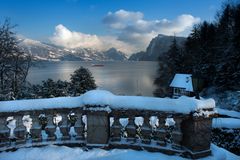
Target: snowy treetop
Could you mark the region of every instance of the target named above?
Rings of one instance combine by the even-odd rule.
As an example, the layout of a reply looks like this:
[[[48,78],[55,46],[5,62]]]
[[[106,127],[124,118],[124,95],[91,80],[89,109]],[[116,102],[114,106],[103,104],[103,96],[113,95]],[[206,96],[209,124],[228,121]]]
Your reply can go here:
[[[35,110],[63,108],[71,108],[84,107],[85,105],[108,106],[112,109],[129,109],[150,110],[154,110],[161,111],[182,113],[187,114],[193,111],[204,109],[213,109],[215,106],[215,102],[213,99],[199,100],[189,97],[183,96],[177,99],[165,98],[146,97],[140,96],[123,96],[115,95],[108,91],[100,90],[93,90],[89,91],[82,95],[77,97],[63,97],[42,99],[20,100],[8,101],[4,101],[0,102],[0,112],[14,112],[28,110]]]

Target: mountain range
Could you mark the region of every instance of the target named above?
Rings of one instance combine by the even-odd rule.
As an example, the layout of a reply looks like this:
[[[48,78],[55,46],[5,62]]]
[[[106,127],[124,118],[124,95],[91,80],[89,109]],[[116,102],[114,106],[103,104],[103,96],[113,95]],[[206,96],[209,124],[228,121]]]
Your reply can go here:
[[[34,61],[66,61],[64,60],[71,61],[122,61],[127,60],[127,55],[122,52],[114,48],[111,48],[105,51],[100,51],[88,48],[81,48],[69,49],[54,45],[34,40],[28,39],[21,39],[19,44],[24,50],[26,52],[30,53],[32,56]]]
[[[148,46],[145,51],[141,51],[137,53],[132,54],[129,58],[126,54],[114,48],[111,48],[105,51],[99,51],[94,49],[86,48],[77,48],[71,49],[65,48],[48,43],[46,43],[30,39],[21,39],[19,44],[24,50],[32,55],[34,61],[123,61],[127,60],[136,61],[157,61],[158,57],[168,51],[169,48],[173,40],[174,36],[168,36],[159,34],[157,37],[153,38]],[[181,37],[176,37],[177,42],[179,46],[182,46],[186,39],[187,38]]]

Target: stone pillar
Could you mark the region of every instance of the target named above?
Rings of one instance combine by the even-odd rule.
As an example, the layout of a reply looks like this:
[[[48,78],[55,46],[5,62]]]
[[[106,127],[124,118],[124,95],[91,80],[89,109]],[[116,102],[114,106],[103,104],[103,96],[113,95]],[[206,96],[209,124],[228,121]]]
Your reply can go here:
[[[193,158],[199,158],[207,156],[211,154],[210,148],[211,138],[212,118],[196,117],[194,117],[190,116],[190,117],[184,120],[183,120],[181,128],[183,133],[183,138],[182,145],[187,148],[189,149],[190,154],[192,157]]]
[[[87,113],[87,145],[92,146],[103,146],[107,144],[108,144],[110,129],[109,115],[108,112],[104,111],[98,111],[88,110]]]

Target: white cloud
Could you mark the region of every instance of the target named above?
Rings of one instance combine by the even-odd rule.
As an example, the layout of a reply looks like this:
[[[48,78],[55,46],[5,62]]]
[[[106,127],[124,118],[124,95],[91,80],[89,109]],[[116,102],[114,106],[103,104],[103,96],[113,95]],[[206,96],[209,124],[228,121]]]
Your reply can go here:
[[[189,33],[189,28],[190,28],[195,24],[200,22],[200,18],[194,17],[192,15],[186,14],[181,15],[176,18],[177,19],[171,20],[166,19],[156,20],[145,20],[144,17],[143,13],[139,12],[132,12],[123,10],[119,10],[114,13],[110,12],[107,14],[103,20],[104,23],[114,31],[117,33],[118,39],[118,40],[123,41],[132,45],[139,50],[145,50],[151,39],[159,34],[170,35],[175,35],[173,34],[184,36]]]
[[[143,13],[139,12],[132,12],[123,10],[119,10],[114,13],[110,12],[107,14],[103,20],[103,22],[109,26],[110,28],[127,32],[137,32],[144,33],[157,32],[161,34],[169,35],[173,35],[175,33],[179,33],[183,32],[188,28],[199,22],[200,22],[200,18],[194,17],[192,15],[186,14],[181,15],[176,18],[177,19],[171,20],[164,19],[160,20],[144,20],[144,16]]]
[[[131,24],[131,23],[143,18],[143,14],[140,12],[131,12],[123,10],[119,10],[114,13],[110,12],[109,11],[107,15],[103,20],[103,22],[108,24],[113,28],[118,29],[122,29],[126,27],[126,24]]]
[[[60,24],[55,27],[55,31],[54,35],[50,39],[53,43],[67,48],[75,48],[79,47],[92,48],[96,47],[97,49],[101,44],[101,40],[95,35],[86,34],[79,32],[71,31],[67,28],[61,24]]]
[[[61,46],[68,48],[91,48],[99,50],[106,50],[112,47],[113,47],[126,53],[131,53],[135,50],[134,49],[131,45],[125,43],[125,42],[117,40],[117,37],[111,36],[100,36],[82,33],[81,32],[71,31],[67,28],[61,24],[60,24],[55,27],[55,32],[53,36],[51,38],[50,36],[50,41],[55,44]]]
[[[173,20],[164,19],[158,20],[148,20],[144,19],[144,14],[140,12],[136,12],[126,11],[121,9],[115,12],[114,13],[110,12],[104,17],[103,22],[105,24],[111,29],[111,34],[104,36],[99,36],[92,34],[87,34],[80,32],[72,31],[60,24],[55,27],[55,33],[50,39],[54,44],[62,46],[68,48],[75,48],[79,47],[86,48],[92,48],[100,50],[106,50],[113,47],[126,53],[133,53],[141,50],[145,50],[152,38],[153,38],[159,34],[170,35],[176,34],[177,35],[186,36],[189,32],[190,28],[195,24],[200,22],[200,18],[194,17],[188,14],[184,14],[177,17]]]

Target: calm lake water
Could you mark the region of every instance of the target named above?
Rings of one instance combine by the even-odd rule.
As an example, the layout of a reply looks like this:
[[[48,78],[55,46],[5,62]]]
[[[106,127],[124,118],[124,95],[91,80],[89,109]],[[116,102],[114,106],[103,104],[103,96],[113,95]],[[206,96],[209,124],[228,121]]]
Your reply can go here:
[[[49,78],[56,80],[60,79],[69,81],[70,75],[75,70],[81,66],[88,68],[92,73],[95,79],[97,85],[99,89],[108,90],[115,94],[130,95],[134,95],[141,94],[145,96],[152,96],[152,93],[155,88],[153,84],[154,79],[156,76],[157,69],[158,67],[157,62],[132,62],[128,61],[124,62],[93,62],[71,61],[64,61],[60,62],[46,62],[40,63],[35,66],[32,66],[30,70],[27,78],[29,82],[33,84],[37,84],[42,83],[40,82]],[[103,64],[103,67],[93,67],[93,64]]]

